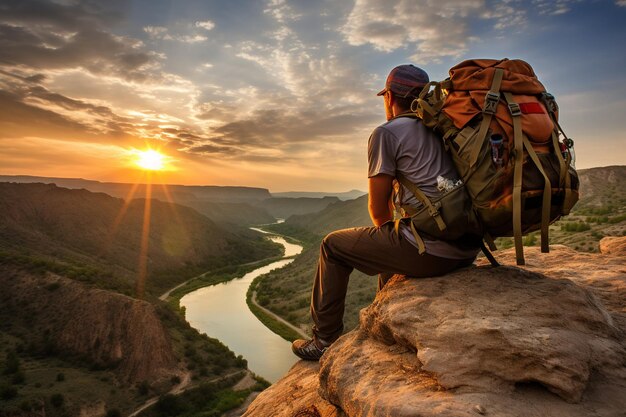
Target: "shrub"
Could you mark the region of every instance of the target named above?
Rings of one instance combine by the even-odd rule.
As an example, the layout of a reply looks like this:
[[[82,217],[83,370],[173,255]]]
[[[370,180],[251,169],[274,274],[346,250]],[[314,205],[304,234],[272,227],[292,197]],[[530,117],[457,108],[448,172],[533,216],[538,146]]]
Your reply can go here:
[[[3,374],[8,375],[13,374],[19,371],[20,365],[20,361],[15,351],[11,351],[7,353]]]
[[[17,397],[18,393],[17,389],[15,387],[9,386],[3,386],[1,387],[0,388],[0,397],[4,400],[9,400],[14,398]]]
[[[65,399],[63,395],[59,393],[55,393],[57,394],[53,394],[50,398],[50,402],[53,407],[58,408],[62,407],[64,405]]]
[[[56,381],[60,382],[65,381],[65,375],[62,373],[58,373],[56,377]]]
[[[159,416],[168,417],[175,416],[183,413],[185,410],[184,404],[180,400],[178,397],[171,394],[167,394],[160,397],[155,406],[157,412]]]
[[[588,230],[591,228],[589,224],[581,222],[570,222],[561,225],[561,231],[572,232],[580,232]]]
[[[23,372],[21,371],[17,371],[19,372],[14,373],[11,378],[11,383],[15,385],[18,384],[23,384],[25,381],[25,376]]]
[[[139,395],[144,396],[148,394],[149,392],[149,385],[147,381],[145,380],[138,385],[138,391]]]

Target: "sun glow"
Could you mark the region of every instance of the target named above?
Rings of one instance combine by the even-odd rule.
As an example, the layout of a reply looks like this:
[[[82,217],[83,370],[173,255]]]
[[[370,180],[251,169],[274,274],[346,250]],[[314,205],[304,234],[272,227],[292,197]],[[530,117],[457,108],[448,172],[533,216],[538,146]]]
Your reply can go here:
[[[150,149],[143,151],[137,151],[136,156],[135,164],[143,169],[152,171],[156,171],[164,169],[166,156],[152,149]]]

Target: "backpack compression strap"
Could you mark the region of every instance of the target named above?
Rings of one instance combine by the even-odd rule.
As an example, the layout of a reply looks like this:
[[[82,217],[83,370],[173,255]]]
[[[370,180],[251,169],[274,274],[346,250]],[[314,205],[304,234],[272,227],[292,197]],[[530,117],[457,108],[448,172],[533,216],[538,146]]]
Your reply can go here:
[[[560,131],[566,141],[570,141],[558,122],[557,117],[558,106],[552,94],[545,92],[542,95],[542,99],[547,109],[553,123],[555,127],[552,133],[552,139],[554,151],[557,155],[560,166],[560,180],[559,187],[563,187],[565,195],[562,207],[562,214],[565,215],[569,214],[571,208],[574,204],[571,185],[571,179],[568,171],[571,161],[571,155],[568,151],[566,159],[562,157],[558,136]]]
[[[522,113],[519,106],[513,98],[513,94],[505,91],[504,96],[509,107],[509,110],[513,119],[513,134],[515,145],[516,153],[518,142],[521,142],[523,147],[527,150],[529,156],[543,177],[543,200],[541,210],[541,252],[546,253],[550,251],[548,236],[550,221],[550,212],[552,192],[550,181],[543,168],[537,154],[528,140],[522,133],[522,122],[521,117]],[[522,186],[521,182],[522,166],[523,162],[518,166],[517,152],[515,158],[515,166],[513,174],[513,233],[515,241],[515,253],[518,265],[524,265],[524,259],[522,239],[521,211],[521,195]],[[520,193],[518,199],[520,206],[516,206],[515,197],[515,193]],[[517,211],[518,217],[515,216]],[[519,220],[519,224],[515,223]]]

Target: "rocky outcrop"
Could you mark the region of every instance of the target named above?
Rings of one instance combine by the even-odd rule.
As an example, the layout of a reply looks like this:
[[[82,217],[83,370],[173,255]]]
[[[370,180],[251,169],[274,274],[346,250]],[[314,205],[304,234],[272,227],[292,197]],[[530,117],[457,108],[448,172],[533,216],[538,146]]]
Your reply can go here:
[[[341,338],[326,352],[319,365],[299,363],[281,380],[264,392],[252,404],[244,416],[384,416],[388,417],[437,416],[624,416],[626,408],[626,340],[623,320],[626,283],[623,254],[580,254],[564,247],[555,247],[550,254],[538,254],[534,247],[527,251],[528,266],[523,269],[512,267],[493,268],[482,263],[439,278],[417,279],[394,277],[369,307],[361,311],[359,327]],[[514,252],[498,254],[499,261],[514,263]]]
[[[626,240],[622,237],[606,237],[601,240],[599,244],[599,248],[601,253],[606,254],[617,256],[621,256],[622,258],[626,258]]]
[[[173,352],[169,337],[158,316],[154,306],[150,303],[105,290],[90,288],[76,281],[50,274],[43,276],[8,267],[0,267],[0,285],[2,292],[0,299],[0,312],[4,318],[10,315],[14,330],[28,329],[28,334],[34,335],[30,345],[64,357],[81,360],[94,367],[113,367],[123,380],[132,383],[146,380],[154,383],[161,379],[165,380],[178,373],[178,362]]]

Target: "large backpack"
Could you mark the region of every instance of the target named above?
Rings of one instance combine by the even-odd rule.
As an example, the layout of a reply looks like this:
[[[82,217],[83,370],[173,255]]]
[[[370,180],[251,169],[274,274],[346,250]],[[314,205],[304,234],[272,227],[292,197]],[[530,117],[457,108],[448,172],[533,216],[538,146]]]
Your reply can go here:
[[[522,60],[485,60],[466,60],[450,69],[449,78],[441,82],[431,82],[422,91],[418,99],[413,102],[412,109],[425,124],[441,135],[467,190],[489,246],[494,251],[493,237],[514,236],[517,265],[524,265],[522,235],[541,229],[541,252],[549,252],[548,237],[549,224],[569,212],[578,199],[579,181],[572,162],[573,141],[566,136],[558,122],[558,107],[552,95],[548,94],[530,66]],[[485,251],[491,261],[496,261]]]

